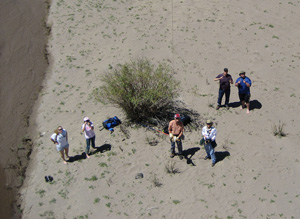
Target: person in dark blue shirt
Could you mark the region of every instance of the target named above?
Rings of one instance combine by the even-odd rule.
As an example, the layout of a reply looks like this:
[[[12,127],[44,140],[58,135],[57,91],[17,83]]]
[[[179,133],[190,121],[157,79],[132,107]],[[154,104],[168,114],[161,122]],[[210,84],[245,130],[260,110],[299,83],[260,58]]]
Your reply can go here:
[[[241,104],[241,109],[243,109],[246,105],[247,109],[247,114],[251,113],[250,112],[250,88],[252,84],[250,78],[246,77],[245,72],[243,71],[239,73],[239,77],[240,76],[236,81],[235,86],[237,86],[238,87],[239,97]]]
[[[219,89],[219,93],[218,98],[217,105],[216,109],[218,110],[220,108],[222,99],[225,92],[225,105],[227,109],[229,108],[229,104],[230,90],[230,84],[233,84],[233,80],[230,74],[228,74],[228,69],[226,68],[224,68],[224,73],[218,75],[214,80],[215,81],[219,81],[220,85]]]

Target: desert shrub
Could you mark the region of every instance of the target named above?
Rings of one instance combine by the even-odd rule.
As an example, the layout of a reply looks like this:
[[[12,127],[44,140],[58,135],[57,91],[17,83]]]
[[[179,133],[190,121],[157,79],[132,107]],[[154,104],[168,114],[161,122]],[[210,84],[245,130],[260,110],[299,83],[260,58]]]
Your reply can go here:
[[[180,173],[179,169],[176,167],[176,163],[172,161],[170,161],[165,165],[165,169],[167,173],[172,174]]]
[[[157,177],[156,174],[153,174],[150,179],[150,180],[154,186],[155,187],[161,187],[163,185]]]
[[[146,59],[138,59],[124,64],[120,64],[110,70],[102,77],[103,85],[93,90],[93,95],[97,101],[104,103],[109,103],[121,108],[129,119],[135,121],[149,120],[150,118],[162,116],[172,108],[175,98],[178,94],[178,83],[171,74],[172,70],[166,63],[160,63],[156,66]]]
[[[275,123],[272,127],[273,135],[279,137],[279,138],[284,137],[287,135],[284,130],[284,128],[285,124],[283,122],[282,124],[280,120],[278,124],[279,125],[275,125]]]

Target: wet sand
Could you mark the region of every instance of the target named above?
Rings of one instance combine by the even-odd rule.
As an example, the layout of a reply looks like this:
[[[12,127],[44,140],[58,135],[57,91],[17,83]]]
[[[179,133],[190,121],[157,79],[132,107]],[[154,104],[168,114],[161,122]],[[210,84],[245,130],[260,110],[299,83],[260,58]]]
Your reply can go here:
[[[0,4],[0,98],[0,140],[1,144],[0,151],[0,188],[1,192],[0,201],[0,212],[1,218],[15,218],[19,217],[17,210],[17,190],[23,184],[24,176],[19,175],[24,173],[26,168],[31,150],[31,142],[28,136],[29,119],[32,112],[32,108],[39,93],[47,65],[44,55],[45,44],[46,40],[43,24],[43,20],[46,15],[46,5],[43,1],[35,0],[2,0]]]

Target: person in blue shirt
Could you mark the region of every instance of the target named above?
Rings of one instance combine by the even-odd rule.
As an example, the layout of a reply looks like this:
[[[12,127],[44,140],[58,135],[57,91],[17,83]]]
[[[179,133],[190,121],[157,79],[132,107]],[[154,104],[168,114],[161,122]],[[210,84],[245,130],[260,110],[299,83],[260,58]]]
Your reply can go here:
[[[239,77],[240,76],[236,81],[235,86],[237,86],[238,87],[239,97],[241,104],[241,109],[247,107],[247,114],[251,113],[250,112],[250,88],[252,84],[250,78],[246,77],[245,72],[243,71],[239,73]]]

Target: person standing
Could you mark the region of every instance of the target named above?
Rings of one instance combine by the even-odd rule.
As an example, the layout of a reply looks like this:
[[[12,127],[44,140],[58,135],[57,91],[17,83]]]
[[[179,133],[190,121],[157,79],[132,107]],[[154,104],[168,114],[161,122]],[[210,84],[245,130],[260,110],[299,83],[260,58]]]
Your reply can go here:
[[[179,158],[182,159],[183,159],[182,150],[182,143],[184,127],[183,123],[180,118],[180,114],[175,114],[174,116],[174,120],[170,121],[168,129],[171,143],[171,153],[170,157],[173,158],[175,155],[175,142],[177,145]]]
[[[202,128],[202,133],[204,140],[204,145],[206,152],[207,156],[203,159],[205,160],[210,159],[212,160],[212,167],[214,167],[216,163],[216,158],[214,149],[212,145],[212,142],[216,140],[216,136],[217,132],[215,128],[211,125],[213,124],[211,120],[207,120],[206,124],[207,125]]]
[[[56,148],[58,152],[59,151],[63,160],[64,164],[67,164],[67,162],[65,159],[64,152],[67,158],[69,158],[68,152],[69,152],[68,134],[66,130],[61,127],[63,126],[58,126],[56,130],[54,130],[54,132],[51,136],[50,140],[55,144],[56,144]]]
[[[88,117],[84,117],[83,121],[85,122],[82,125],[82,132],[86,133],[85,134],[86,143],[86,147],[85,151],[87,158],[90,158],[89,154],[90,146],[91,145],[95,150],[95,139],[94,126],[93,124]]]
[[[250,112],[250,88],[252,84],[251,79],[245,76],[246,73],[243,71],[239,73],[239,77],[240,76],[236,81],[235,86],[236,86],[238,87],[238,91],[239,97],[241,104],[241,109],[245,108],[245,105],[247,108],[247,114],[251,113]]]
[[[228,69],[226,68],[224,68],[224,72],[223,73],[218,75],[214,80],[215,81],[219,81],[220,84],[218,98],[217,105],[216,109],[218,110],[220,108],[223,96],[225,93],[225,105],[227,109],[229,109],[229,105],[230,91],[230,84],[233,84],[233,80],[230,74],[228,74]]]

